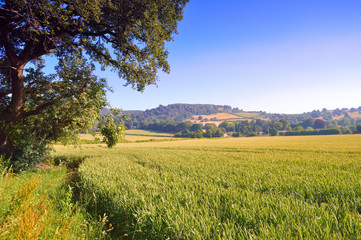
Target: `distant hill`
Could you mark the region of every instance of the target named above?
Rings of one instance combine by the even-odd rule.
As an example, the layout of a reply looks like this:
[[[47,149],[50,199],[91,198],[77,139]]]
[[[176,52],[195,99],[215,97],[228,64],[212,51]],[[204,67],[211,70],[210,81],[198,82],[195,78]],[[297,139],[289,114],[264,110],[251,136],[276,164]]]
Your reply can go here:
[[[168,120],[177,121],[177,122],[186,120],[190,118],[194,115],[209,115],[219,113],[232,113],[232,111],[239,111],[238,108],[233,109],[231,106],[225,105],[200,104],[172,104],[166,106],[160,105],[156,108],[151,109],[143,111],[123,111],[124,114],[128,114],[130,117],[130,122],[134,124],[135,123],[143,121],[153,122],[160,121]]]
[[[334,125],[338,125],[347,124],[349,120],[352,123],[357,122],[361,122],[361,106],[357,108],[346,108],[330,110],[325,109],[297,114],[288,114],[268,113],[261,111],[245,111],[226,105],[198,104],[171,104],[166,106],[160,105],[155,108],[143,111],[133,111],[127,110],[123,111],[124,114],[128,114],[130,118],[126,123],[130,126],[140,126],[141,122],[152,123],[162,121],[171,121],[180,122],[188,120],[194,123],[209,123],[209,122],[218,124],[223,121],[227,121],[232,122],[245,120],[249,121],[258,119],[271,121],[272,120],[286,119],[291,123],[296,124],[311,118],[314,119],[321,119],[329,122],[333,122]]]

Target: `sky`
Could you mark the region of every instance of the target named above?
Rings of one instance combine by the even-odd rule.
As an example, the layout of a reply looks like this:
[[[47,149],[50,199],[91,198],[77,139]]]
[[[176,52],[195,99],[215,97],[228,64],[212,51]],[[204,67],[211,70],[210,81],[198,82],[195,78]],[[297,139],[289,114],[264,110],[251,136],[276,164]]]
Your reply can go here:
[[[190,0],[184,11],[184,17],[178,26],[179,34],[174,37],[174,41],[167,44],[167,48],[170,53],[168,60],[172,70],[169,75],[160,72],[157,86],[148,86],[143,93],[134,90],[129,86],[124,88],[125,81],[118,78],[117,74],[110,71],[97,72],[98,75],[107,79],[114,92],[106,94],[111,106],[129,110],[143,110],[175,103],[230,105],[248,111],[265,111],[271,113],[301,113],[324,108],[330,109],[361,106],[361,0],[227,0],[223,1],[209,0]]]

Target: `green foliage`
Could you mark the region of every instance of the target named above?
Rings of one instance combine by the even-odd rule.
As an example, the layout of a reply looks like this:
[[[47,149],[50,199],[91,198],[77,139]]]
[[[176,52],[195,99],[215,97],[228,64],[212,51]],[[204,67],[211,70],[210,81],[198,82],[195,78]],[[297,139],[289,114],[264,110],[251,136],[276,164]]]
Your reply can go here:
[[[296,132],[302,131],[305,129],[301,126],[295,126],[293,129],[293,131],[298,131]]]
[[[286,131],[285,136],[293,136],[310,135],[334,135],[341,134],[341,130],[337,128],[332,128],[330,129],[324,129],[308,131],[293,131],[287,132]]]
[[[118,72],[119,77],[138,91],[143,91],[146,86],[156,83],[158,69],[169,74],[170,68],[167,61],[168,53],[165,46],[166,42],[173,40],[173,36],[177,31],[177,25],[183,16],[183,9],[188,1],[184,0],[159,1],[155,0],[141,0],[131,4],[127,1],[103,0],[45,1],[30,0],[26,1],[1,1],[0,36],[0,114],[0,154],[4,154],[8,157],[12,156],[12,161],[16,161],[19,170],[34,164],[45,154],[51,142],[61,140],[65,142],[80,130],[84,131],[93,126],[104,104],[106,86],[104,79],[99,79],[92,74],[95,69],[95,63],[99,64],[102,70],[109,67]],[[43,71],[45,56],[54,58],[57,63],[54,74],[45,75]],[[111,142],[110,136],[116,136],[119,131],[109,122],[106,138]]]
[[[275,128],[270,128],[269,131],[270,136],[277,136],[279,133],[279,131]]]
[[[10,167],[10,159],[7,159],[4,155],[0,155],[0,177],[4,177],[2,176],[6,175],[10,168],[9,165]]]
[[[117,142],[118,142],[124,137],[124,133],[125,129],[124,122],[123,120],[128,117],[126,115],[122,116],[120,110],[115,109],[111,109],[111,113],[104,115],[102,115],[102,117],[101,121],[99,125],[100,133],[104,136],[103,141],[107,144],[108,148],[111,148],[115,146]]]
[[[343,126],[347,126],[351,125],[351,121],[349,117],[343,117],[345,118],[340,118],[342,119],[338,120],[337,124],[338,122],[338,125]]]
[[[242,135],[238,132],[236,132],[231,135],[234,137],[240,137]]]
[[[186,131],[179,132],[174,135],[175,138],[203,138],[204,136],[202,132],[197,131],[193,131],[185,130]]]
[[[357,124],[356,129],[356,133],[361,134],[361,124]]]
[[[288,120],[286,119],[280,119],[279,122],[282,123],[282,130],[287,130],[289,128],[290,124]]]
[[[325,121],[321,119],[316,119],[313,125],[313,128],[316,129],[321,129],[326,128],[326,121]]]
[[[166,121],[174,121],[178,122],[190,119],[195,115],[208,115],[225,112],[228,113],[233,113],[242,117],[250,114],[256,120],[260,120],[264,119],[275,120],[274,125],[278,130],[287,130],[290,126],[294,127],[296,124],[305,127],[303,128],[311,127],[318,129],[326,128],[326,125],[333,121],[332,111],[325,109],[321,111],[317,110],[310,112],[299,114],[272,114],[264,112],[245,112],[237,108],[233,108],[230,106],[225,105],[195,104],[172,104],[167,106],[160,105],[159,107],[143,111],[125,111],[129,114],[130,118],[127,122],[138,128],[144,128],[144,123],[150,124],[150,123]],[[349,113],[347,109],[335,110],[336,113],[345,114]],[[199,116],[198,120],[208,121],[208,117]],[[228,121],[234,121],[234,119],[229,119]],[[350,123],[346,121],[346,125]],[[350,120],[355,119],[355,116]],[[228,130],[227,131],[232,132],[232,130]]]
[[[203,127],[202,124],[193,124],[190,129],[190,131],[198,132],[202,132],[203,131]]]
[[[198,104],[172,104],[165,106],[161,105],[156,108],[144,111],[140,111],[132,112],[133,111],[126,112],[130,117],[128,121],[135,125],[139,128],[144,128],[142,122],[146,121],[149,123],[154,123],[158,121],[174,121],[179,122],[184,121],[191,118],[195,115],[208,115],[223,112],[230,112],[232,108],[230,106],[224,105],[199,104]],[[198,116],[198,120],[202,120],[203,118],[202,116]]]
[[[12,143],[14,150],[11,159],[14,171],[19,171],[32,166],[41,161],[50,149],[50,144],[56,141],[64,143],[73,142],[77,142],[77,134],[81,131],[85,131],[96,124],[100,115],[100,111],[105,105],[105,93],[107,86],[104,79],[99,79],[93,75],[94,68],[90,68],[86,63],[87,60],[73,54],[72,58],[63,58],[62,65],[57,68],[59,79],[52,81],[58,87],[52,90],[48,88],[42,89],[39,87],[38,92],[44,91],[43,97],[53,99],[58,95],[63,97],[54,102],[49,106],[41,111],[41,114],[32,115],[14,122],[10,123],[7,127],[3,127],[0,132],[6,128],[8,140]],[[53,76],[45,76],[36,72],[44,66],[39,65],[35,68],[28,68],[29,75],[26,76],[26,82],[29,84],[40,79],[49,79]],[[27,103],[25,107],[27,111],[34,111],[40,100],[35,94],[29,94]],[[84,85],[89,87],[84,89]]]

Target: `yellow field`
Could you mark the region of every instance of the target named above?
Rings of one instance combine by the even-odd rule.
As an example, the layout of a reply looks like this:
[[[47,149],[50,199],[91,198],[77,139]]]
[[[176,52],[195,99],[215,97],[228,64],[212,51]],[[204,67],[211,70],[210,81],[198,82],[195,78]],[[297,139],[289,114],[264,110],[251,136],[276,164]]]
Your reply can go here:
[[[361,113],[357,112],[352,112],[354,113],[350,112],[349,111],[349,116],[352,118],[356,118],[354,119],[360,118],[361,120]]]
[[[251,118],[255,117],[259,115],[259,113],[242,112],[238,113],[235,113],[235,115],[245,118]]]
[[[241,113],[236,113],[232,114],[228,113],[220,113],[208,115],[197,115],[193,115],[192,119],[188,119],[188,120],[193,122],[194,123],[202,123],[203,125],[207,123],[213,123],[217,125],[221,124],[220,123],[220,121],[228,121],[232,122],[235,121],[244,120],[251,121],[252,119],[253,118],[258,116],[260,114],[256,113],[244,112],[239,112]],[[216,118],[218,120],[216,121],[211,121],[212,118]],[[202,121],[207,118],[209,120],[206,122],[202,122]],[[198,117],[201,116],[202,118],[202,120],[198,120]],[[259,119],[266,120],[270,120],[261,118]]]
[[[171,139],[173,138],[173,134],[157,132],[156,131],[144,130],[132,129],[128,129],[130,130],[125,130],[125,140],[128,141],[133,142],[137,141],[156,140],[162,140]],[[79,138],[82,140],[86,140],[90,141],[95,140],[94,137],[90,134],[79,134]],[[102,137],[99,133],[95,136],[101,140],[103,138]]]
[[[352,118],[356,119],[359,118],[361,119],[361,114],[358,112],[348,112],[348,115]],[[333,116],[334,121],[335,120],[339,120],[345,117],[345,114],[342,114],[338,116]]]
[[[193,122],[197,122],[198,123],[207,118],[209,121],[212,118],[216,118],[218,120],[235,119],[239,119],[243,118],[234,114],[226,113],[216,113],[218,114],[205,115],[193,115],[192,119],[188,119]],[[199,116],[200,116],[204,119],[201,120],[198,120]]]
[[[146,130],[131,129],[125,131],[125,140],[132,141],[141,141],[153,139],[156,140],[172,139],[173,138],[173,134],[166,133],[162,133],[154,131]]]
[[[77,156],[87,156],[87,160],[80,167],[82,190],[96,197],[95,209],[108,214],[110,221],[115,227],[115,238],[126,239],[128,235],[133,239],[327,239],[358,239],[361,233],[361,135],[336,135],[326,136],[268,137],[206,139],[118,144],[114,149],[108,149],[103,145],[84,145],[78,149],[61,146],[56,146],[56,155]]]

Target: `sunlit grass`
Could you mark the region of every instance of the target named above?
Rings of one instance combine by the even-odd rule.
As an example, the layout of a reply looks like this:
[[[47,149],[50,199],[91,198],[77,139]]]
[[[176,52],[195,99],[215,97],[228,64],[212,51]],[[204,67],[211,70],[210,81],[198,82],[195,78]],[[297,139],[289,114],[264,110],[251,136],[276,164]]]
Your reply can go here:
[[[50,167],[46,169],[30,170],[15,176],[9,171],[2,171],[3,175],[0,175],[0,239],[14,239],[18,240],[39,239],[107,239],[107,232],[105,226],[107,223],[104,218],[99,221],[96,216],[93,220],[84,209],[78,206],[73,200],[73,190],[66,182],[66,168],[54,167]]]

